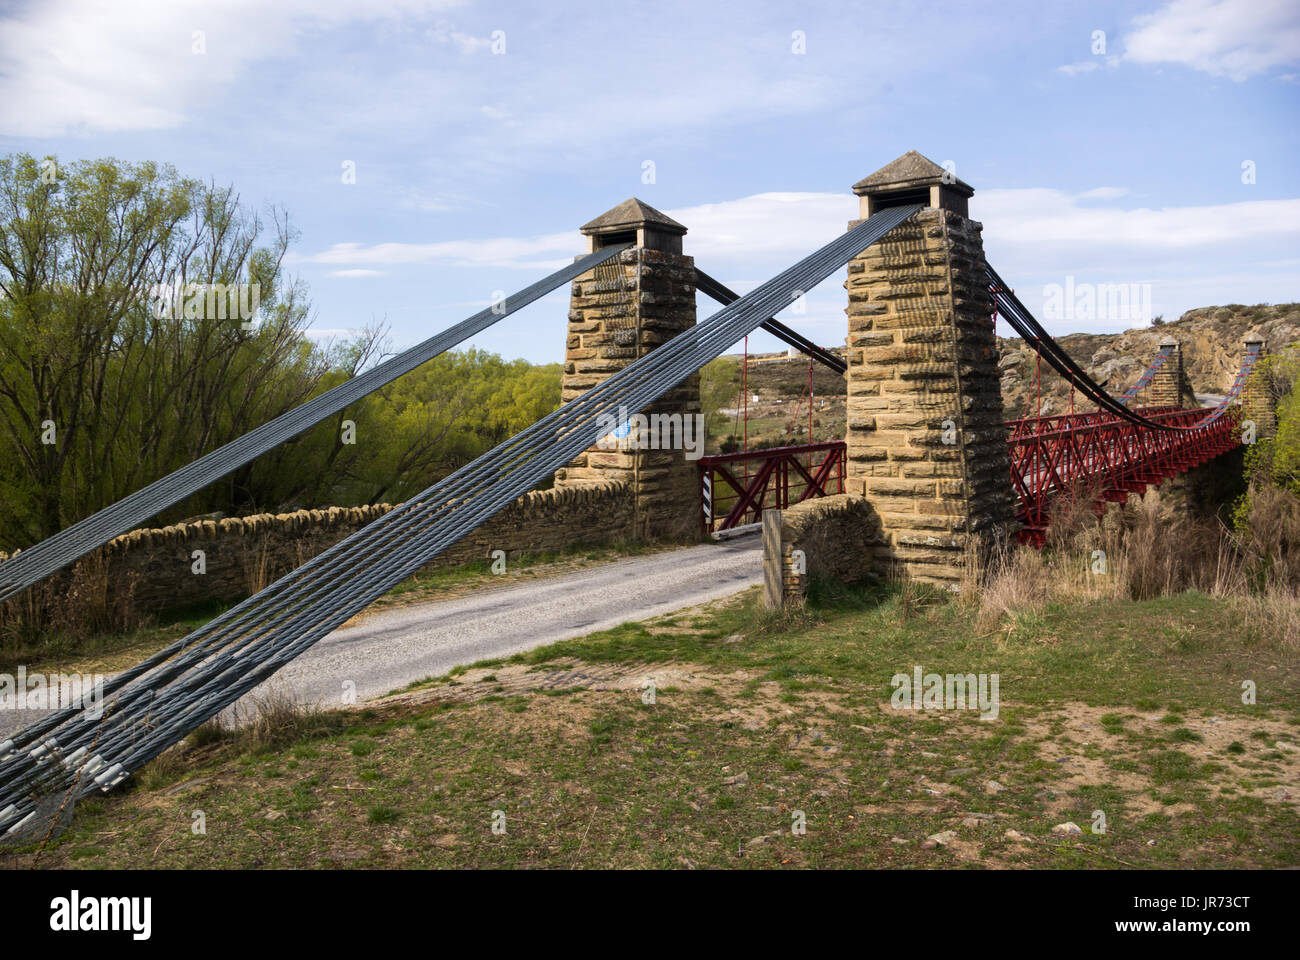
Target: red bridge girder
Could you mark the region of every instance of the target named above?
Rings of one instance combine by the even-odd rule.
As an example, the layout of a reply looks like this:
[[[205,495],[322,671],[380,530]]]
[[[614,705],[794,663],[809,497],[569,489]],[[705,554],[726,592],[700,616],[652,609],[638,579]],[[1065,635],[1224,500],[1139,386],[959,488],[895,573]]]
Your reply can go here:
[[[1188,428],[1205,421],[1199,429],[1157,430],[1136,425],[1102,412],[1019,419],[1008,422],[1011,481],[1019,501],[1017,518],[1022,525],[1017,537],[1023,542],[1039,546],[1044,542],[1052,499],[1064,491],[1081,488],[1095,492],[1099,513],[1107,501],[1124,502],[1131,493],[1141,494],[1168,478],[1183,473],[1242,444],[1235,417],[1223,416],[1206,420],[1211,411],[1204,409],[1148,408],[1139,412],[1148,419],[1172,427]]]
[[[703,457],[699,461],[703,498],[703,529],[706,534],[758,522],[764,509],[781,509],[805,500],[844,492],[846,445],[842,440],[814,444],[782,447]]]

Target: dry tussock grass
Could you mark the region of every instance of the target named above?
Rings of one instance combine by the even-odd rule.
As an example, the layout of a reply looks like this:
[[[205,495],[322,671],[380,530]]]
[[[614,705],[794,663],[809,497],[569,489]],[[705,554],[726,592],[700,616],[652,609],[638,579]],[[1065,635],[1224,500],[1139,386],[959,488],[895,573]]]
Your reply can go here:
[[[57,651],[63,646],[75,647],[89,638],[125,632],[148,621],[137,612],[135,601],[136,575],[127,577],[124,585],[111,578],[103,549],[88,554],[67,571],[33,587],[0,605],[0,653],[8,659],[41,652]]]
[[[1020,614],[1040,612],[1049,602],[1092,602],[1110,600],[1144,600],[1191,591],[1229,599],[1242,608],[1249,629],[1261,640],[1300,650],[1300,499],[1283,489],[1272,487],[1253,491],[1248,519],[1238,532],[1218,522],[1160,518],[1158,497],[1135,499],[1098,519],[1092,496],[1085,490],[1063,498],[1048,527],[1048,542],[1041,551],[1012,544],[997,550],[983,562],[969,559],[961,596],[976,609],[977,628],[984,631]]]
[[[240,717],[228,734],[240,749],[255,752],[263,752],[296,742],[329,727],[331,719],[316,706],[302,703],[287,689],[276,687],[265,693],[254,696],[249,704],[240,709]]]

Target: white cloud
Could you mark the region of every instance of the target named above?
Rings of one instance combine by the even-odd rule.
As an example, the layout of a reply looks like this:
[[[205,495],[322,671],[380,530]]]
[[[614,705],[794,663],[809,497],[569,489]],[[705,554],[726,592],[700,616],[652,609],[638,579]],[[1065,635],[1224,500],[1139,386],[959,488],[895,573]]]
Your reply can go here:
[[[1120,65],[1121,57],[1113,55],[1106,56],[1096,55],[1089,59],[1056,67],[1057,71],[1068,76],[1075,76],[1080,74],[1093,72],[1103,66],[1112,69],[1116,68]]]
[[[882,82],[902,83],[925,66],[906,50],[913,14],[904,8],[872,24],[878,48],[867,61],[853,61],[857,49],[843,33],[817,34],[817,56],[791,55],[787,10],[756,4],[741,25],[725,8],[671,2],[661,7],[625,6],[614,17],[565,17],[541,4],[502,19],[489,8],[465,14],[474,34],[483,36],[502,26],[510,28],[508,54],[460,58],[419,34],[425,45],[385,43],[377,56],[372,45],[357,44],[371,69],[363,72],[331,70],[327,61],[290,64],[278,102],[268,105],[268,114],[283,113],[285,128],[307,130],[318,141],[345,130],[347,138],[384,144],[395,163],[428,171],[438,190],[487,195],[506,178],[559,174],[566,178],[599,160],[611,174],[622,168],[628,184],[639,184],[644,160],[656,160],[660,185],[691,176],[691,166],[677,161],[683,150],[711,151],[728,130],[778,132],[791,118],[800,123],[815,111],[857,101],[856,121],[870,124],[887,110],[877,97]],[[608,70],[598,76],[576,65],[588,63],[593,50],[618,51]],[[653,64],[654,83],[632,81],[638,65]],[[978,29],[952,41],[961,48],[977,42]]]
[[[1074,195],[1053,189],[985,190],[973,197],[974,213],[984,224],[984,245],[988,259],[1008,283],[1014,284],[1030,311],[1045,316],[1044,285],[1063,284],[1072,276],[1076,284],[1150,284],[1152,313],[1173,319],[1192,307],[1226,303],[1288,302],[1300,299],[1300,284],[1293,266],[1278,260],[1278,252],[1300,248],[1300,198],[1193,206],[1153,208],[1080,203],[1096,190]],[[1046,323],[1052,333],[1117,331],[1134,323],[1115,319],[1089,321],[1069,320]]]
[[[873,54],[863,61],[851,30],[809,30],[810,56],[791,54],[789,14],[784,5],[754,4],[738,22],[733,10],[683,0],[656,7],[624,5],[612,16],[569,17],[546,5],[473,5],[445,14],[456,0],[115,0],[20,0],[0,6],[0,135],[42,137],[193,128],[194,138],[239,130],[224,147],[301,161],[301,155],[357,157],[359,144],[369,147],[367,184],[426,182],[430,193],[485,196],[504,178],[560,171],[566,177],[596,160],[625,165],[628,183],[638,183],[644,160],[658,160],[660,184],[692,175],[673,153],[713,150],[724,131],[779,131],[821,111],[854,103],[855,124],[877,124],[888,111],[881,90],[928,73],[910,46],[917,16],[910,0],[882,0],[873,7]],[[991,28],[981,19],[953,32],[948,55],[983,47]],[[584,67],[594,50],[618,53],[599,77]],[[490,53],[494,30],[509,28],[509,55]],[[191,33],[206,30],[206,55],[191,54]],[[653,83],[635,81],[653,63]],[[427,209],[447,209],[436,195]]]
[[[491,39],[487,37],[481,37],[470,35],[452,28],[444,22],[440,22],[428,31],[428,35],[439,43],[455,45],[462,55],[469,55],[487,48],[491,45]]]
[[[1155,13],[1134,18],[1135,30],[1125,37],[1125,60],[1147,64],[1176,63],[1211,74],[1241,81],[1278,66],[1300,62],[1300,5],[1293,0],[1173,0]]]
[[[1130,264],[1140,272],[1142,263],[1175,259],[1191,251],[1236,251],[1253,242],[1280,245],[1300,243],[1300,198],[1183,207],[1131,208],[1088,202],[1113,200],[1126,195],[1127,189],[1108,185],[1073,194],[1050,188],[983,190],[972,200],[973,214],[985,224],[985,247],[1042,268],[1054,264],[1065,270],[1083,261]],[[770,192],[727,201],[667,210],[668,215],[688,226],[685,248],[707,272],[714,263],[733,269],[745,264],[745,275],[754,276],[759,265],[782,268],[807,255],[844,230],[858,214],[858,199],[850,194]],[[416,243],[388,242],[373,244],[339,243],[301,260],[344,267],[442,264],[467,267],[558,268],[585,249],[584,239],[575,231],[528,237],[505,237]]]
[[[1053,189],[979,190],[971,202],[973,215],[984,224],[984,245],[990,262],[1009,283],[1015,284],[1029,308],[1042,317],[1042,287],[1072,274],[1079,283],[1150,283],[1154,313],[1172,318],[1193,307],[1222,303],[1290,302],[1300,299],[1300,281],[1293,260],[1279,259],[1278,252],[1300,249],[1300,198],[1161,208],[1120,206],[1127,189],[1108,185],[1073,194]],[[685,246],[704,270],[743,294],[758,281],[789,265],[841,232],[857,212],[856,198],[839,194],[763,194],[727,202],[668,212],[690,228]],[[845,333],[843,271],[839,271],[808,294],[808,314],[782,313],[782,319],[822,344],[841,344]],[[1047,324],[1054,333],[1122,330],[1134,324],[1121,320],[1084,322],[1073,320]],[[715,308],[701,296],[700,316],[707,316]]]
[[[440,213],[461,210],[469,208],[492,206],[487,201],[472,198],[464,193],[449,191],[439,191],[431,192],[419,189],[411,189],[404,194],[400,202],[402,206],[426,212]]]
[[[859,204],[853,195],[783,192],[769,192],[735,200],[664,211],[688,226],[688,251],[702,263],[747,260],[757,262],[793,260],[814,251],[856,216]],[[297,258],[297,262],[348,265],[378,265],[439,264],[452,266],[531,269],[542,268],[558,269],[586,250],[586,240],[576,231],[531,237],[441,241],[426,243],[385,242],[374,244],[339,242],[316,254]]]
[[[317,254],[296,258],[296,262],[348,265],[383,265],[388,266],[437,264],[445,266],[535,269],[542,268],[556,269],[571,261],[573,256],[586,250],[585,245],[577,231],[529,238],[494,238],[478,240],[459,240],[424,243],[387,242],[367,245],[353,242],[338,243]]]
[[[1074,194],[1046,188],[980,190],[972,200],[972,214],[984,224],[984,246],[1000,263],[1011,259],[1037,270],[1066,271],[1084,263],[1131,269],[1139,273],[1159,263],[1178,262],[1187,256],[1213,253],[1220,259],[1254,255],[1253,251],[1300,247],[1300,198],[1179,207],[1122,207],[1113,202],[1129,193],[1124,187],[1104,186]],[[755,276],[757,264],[784,267],[820,247],[857,216],[857,199],[851,195],[820,193],[765,193],[730,201],[667,211],[690,229],[685,244],[704,270],[713,272],[708,263],[722,261],[732,268],[746,263],[745,276]]]
[[[972,212],[984,225],[984,245],[990,261],[1007,281],[1016,285],[1031,311],[1043,314],[1042,287],[1071,275],[1080,283],[1151,283],[1154,312],[1171,318],[1192,307],[1226,302],[1286,302],[1300,299],[1300,287],[1293,261],[1278,259],[1278,251],[1300,249],[1300,198],[1161,208],[1119,206],[1127,189],[1108,185],[1076,193],[1044,188],[979,191],[972,201]],[[812,252],[843,231],[859,210],[852,194],[773,192],[665,211],[689,228],[684,247],[700,268],[741,293]],[[548,271],[560,268],[585,249],[584,239],[576,231],[531,237],[458,240],[423,243],[337,244],[306,259],[316,263],[397,267],[408,264]],[[842,269],[807,294],[807,314],[783,311],[781,318],[820,343],[841,344],[844,335]],[[1072,321],[1049,324],[1053,332],[1067,332],[1088,325]],[[1119,330],[1131,323],[1095,322],[1089,330]],[[718,309],[707,297],[698,297],[701,318]]]
[[[250,63],[291,52],[304,32],[359,21],[386,21],[418,16],[455,5],[459,0],[275,0],[225,0],[219,4],[187,0],[112,0],[42,0],[6,14],[0,21],[0,134],[15,136],[53,136],[61,134],[174,128],[184,122],[187,110],[237,80]],[[194,52],[200,30],[204,53]]]
[[[858,200],[854,195],[798,192],[768,192],[734,200],[669,210],[668,214],[689,228],[684,244],[707,272],[707,262],[722,260],[793,261],[819,248],[858,215]]]
[[[369,269],[343,269],[328,272],[328,276],[342,278],[368,278],[386,275],[384,271]]]
[[[1114,199],[1125,195],[1129,192],[1126,188],[1116,187],[1102,186],[1085,191],[1077,195],[1077,199]]]
[[[1081,206],[1078,201],[1096,192],[1074,195],[1047,187],[1015,190],[986,190],[976,195],[974,212],[985,225],[985,245],[1019,251],[1038,260],[1049,258],[1070,262],[1100,255],[1122,263],[1135,257],[1170,257],[1186,251],[1218,249],[1229,254],[1248,241],[1279,243],[1300,241],[1300,198],[1200,206],[1126,209],[1114,206]]]

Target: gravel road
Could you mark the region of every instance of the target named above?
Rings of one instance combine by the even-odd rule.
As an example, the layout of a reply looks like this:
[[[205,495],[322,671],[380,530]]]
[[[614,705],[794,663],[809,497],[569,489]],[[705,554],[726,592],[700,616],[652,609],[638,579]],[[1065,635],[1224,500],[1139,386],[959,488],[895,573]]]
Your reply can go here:
[[[278,673],[254,697],[270,688],[290,692],[301,702],[328,708],[341,705],[345,684],[353,682],[358,700],[384,695],[415,681],[442,674],[456,666],[514,653],[718,599],[761,582],[761,543],[755,534],[720,543],[711,543],[625,559],[548,578],[481,590],[468,597],[389,608],[366,616],[356,625],[335,631]],[[9,733],[38,719],[39,711],[0,711],[0,733]]]
[[[387,609],[365,617],[359,624],[330,634],[273,678],[270,685],[292,690],[300,700],[327,707],[339,704],[346,681],[355,682],[358,700],[384,695],[411,682],[444,673],[458,665],[503,656],[663,614],[730,595],[761,581],[761,545],[757,536],[748,536],[724,543],[708,544],[626,559],[554,577],[485,590],[468,597]]]

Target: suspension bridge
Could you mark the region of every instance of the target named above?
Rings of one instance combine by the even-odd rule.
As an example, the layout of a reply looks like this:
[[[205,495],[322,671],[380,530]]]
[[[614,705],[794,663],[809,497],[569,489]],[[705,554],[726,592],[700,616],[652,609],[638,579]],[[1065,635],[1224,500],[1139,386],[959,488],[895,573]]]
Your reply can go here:
[[[1173,347],[1162,351],[1130,391],[1113,398],[1067,355],[986,261],[967,203],[974,189],[912,151],[853,186],[862,212],[845,232],[741,297],[698,269],[681,250],[685,227],[638,200],[629,200],[581,228],[590,248],[572,264],[41,542],[0,565],[0,601],[13,598],[184,498],[565,284],[572,284],[563,398],[560,408],[186,636],[106,682],[101,712],[61,708],[0,744],[0,835],[27,836],[42,828],[48,807],[116,786],[542,481],[576,485],[611,475],[629,477],[640,529],[649,536],[700,529],[719,530],[755,521],[763,511],[834,493],[861,495],[880,515],[885,538],[870,547],[883,561],[942,581],[972,545],[1014,533],[1029,543],[1041,543],[1054,497],[1083,486],[1101,501],[1118,500],[1229,451],[1241,442],[1233,410],[1264,347],[1249,345],[1234,387],[1215,408],[1183,410],[1175,403],[1138,406],[1140,392],[1179,366]],[[704,458],[696,465],[669,451],[609,451],[597,446],[602,424],[622,410],[698,410],[698,370],[760,327],[845,377],[849,407],[846,437],[824,443]],[[997,367],[996,317],[1002,317],[1095,411],[1003,421]],[[774,319],[777,313],[847,264],[849,334],[843,359]],[[695,290],[720,301],[722,309],[696,323]]]

